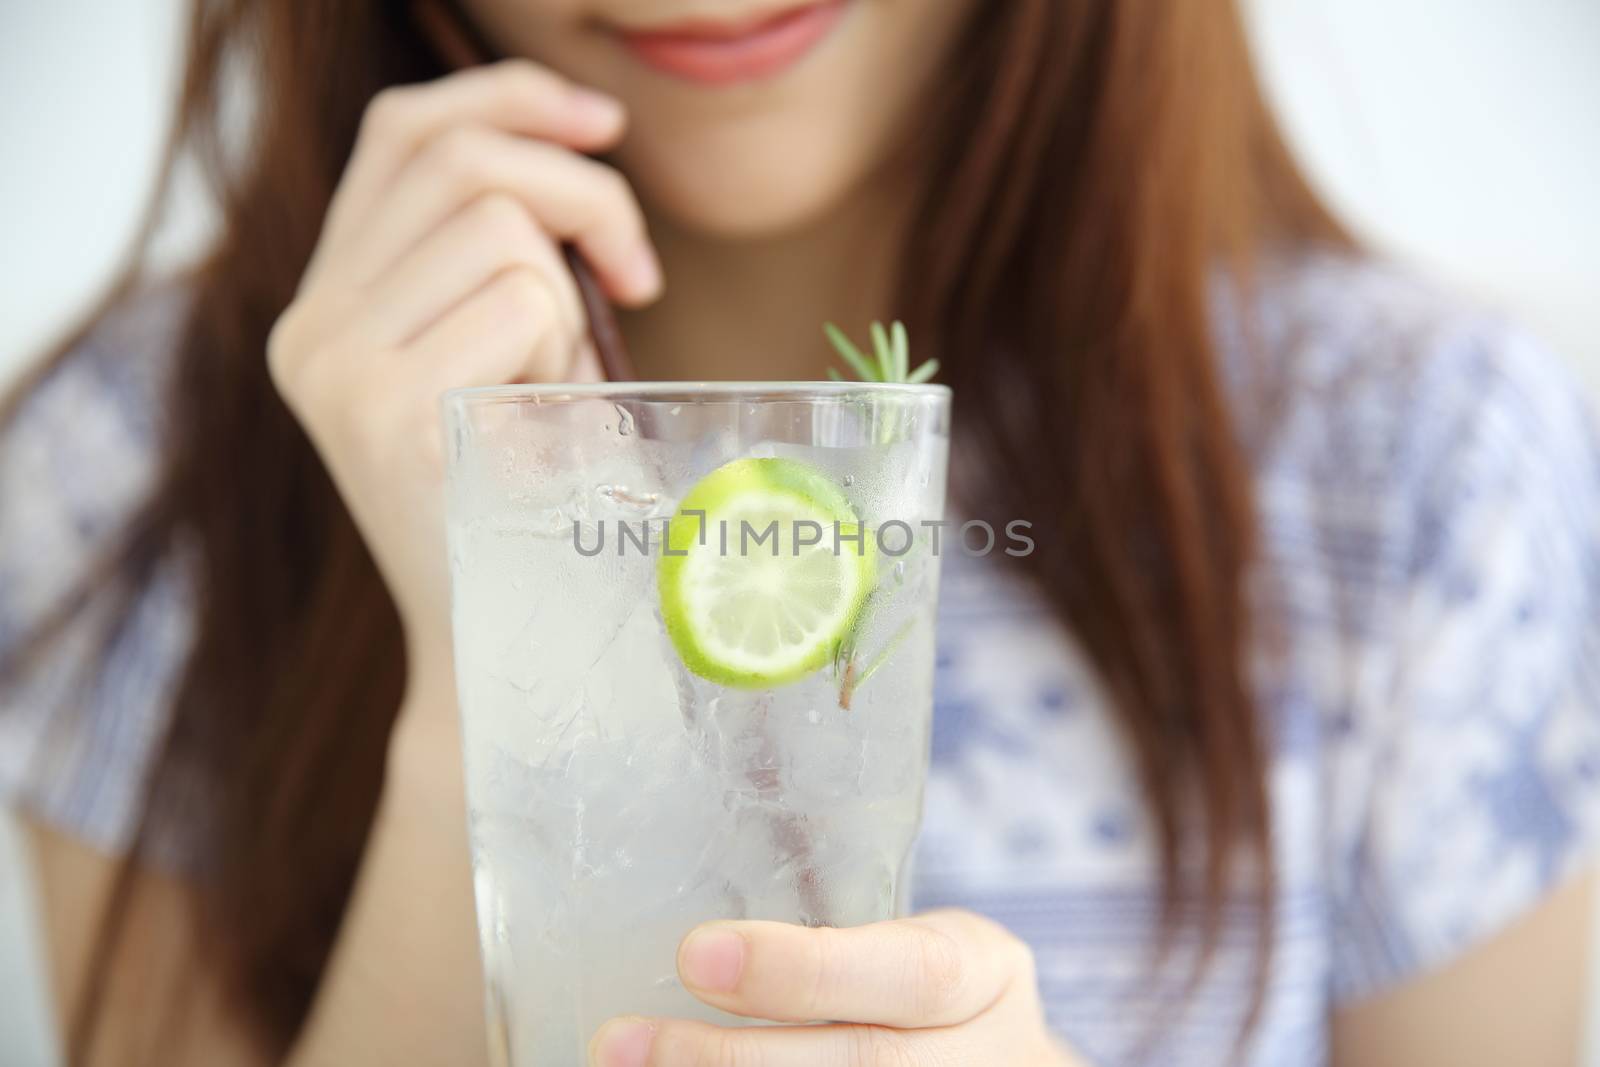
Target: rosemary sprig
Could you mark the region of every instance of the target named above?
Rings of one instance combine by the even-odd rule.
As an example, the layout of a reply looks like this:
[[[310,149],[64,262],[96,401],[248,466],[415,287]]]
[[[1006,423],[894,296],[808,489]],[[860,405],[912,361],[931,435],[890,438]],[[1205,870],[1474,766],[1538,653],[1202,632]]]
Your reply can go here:
[[[887,328],[882,323],[874,321],[869,328],[873,346],[873,354],[869,357],[841,330],[832,323],[824,324],[824,331],[831,344],[858,379],[865,382],[900,384],[921,384],[930,380],[939,370],[938,359],[929,360],[912,370],[909,361],[909,344],[907,331],[903,323],[897,321]],[[828,372],[833,381],[847,380],[838,370],[830,368]]]
[[[940,368],[937,359],[927,360],[913,370],[910,366],[908,333],[903,323],[897,320],[887,327],[875,320],[869,327],[873,350],[869,357],[842,330],[830,322],[822,327],[828,339],[844,362],[860,381],[873,383],[906,384],[922,384],[933,378]],[[841,682],[839,706],[848,713],[856,690],[874,674],[910,630],[908,625],[863,669],[853,640],[842,649],[838,668]],[[878,426],[876,439],[885,443],[894,440],[897,427],[891,422]],[[829,367],[828,374],[833,381],[847,380],[838,370]]]
[[[875,674],[887,661],[892,652],[905,640],[916,623],[914,618],[902,627],[866,667],[860,667],[855,648],[851,646],[843,657],[844,663],[841,680],[840,707],[849,712],[855,691]]]

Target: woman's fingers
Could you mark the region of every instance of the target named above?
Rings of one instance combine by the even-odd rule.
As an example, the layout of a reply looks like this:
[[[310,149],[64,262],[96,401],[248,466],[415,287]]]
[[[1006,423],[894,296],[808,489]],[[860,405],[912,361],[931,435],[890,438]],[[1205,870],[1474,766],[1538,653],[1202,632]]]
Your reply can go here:
[[[795,1022],[831,1020],[908,1028],[951,1026],[972,1020],[997,1002],[1015,984],[1034,981],[1031,957],[1021,942],[995,923],[967,912],[944,910],[909,919],[846,929],[810,928],[774,922],[717,922],[698,927],[681,944],[677,968],[686,987],[703,1001],[731,1013],[750,1017]]]
[[[575,85],[553,72],[527,60],[515,59],[461,72],[434,82],[390,88],[377,95],[367,108],[352,156],[333,201],[323,233],[330,248],[371,217],[376,199],[412,157],[445,130],[464,124],[483,125],[519,135],[551,141],[577,151],[597,151],[611,146],[622,134],[626,115],[620,103],[604,94]]]
[[[718,922],[696,928],[680,947],[678,970],[685,985],[705,1002],[736,1014],[788,1022],[838,1020],[833,1025],[731,1028],[677,1019],[618,1018],[607,1023],[595,1034],[588,1051],[590,1067],[863,1067],[964,1064],[1042,1065],[1072,1063],[1050,1037],[1038,1005],[1032,959],[1026,947],[997,924],[965,911],[940,911],[909,919],[849,929],[813,929],[772,922]]]
[[[724,1028],[698,1022],[623,1018],[610,1021],[596,1034],[589,1047],[589,1067],[880,1067],[887,1064],[941,1066],[958,1063],[1012,1064],[1006,1060],[992,1058],[998,1049],[960,1049],[948,1038],[870,1026]]]
[[[402,256],[401,260],[372,284],[362,313],[374,340],[383,345],[403,345],[499,273],[519,266],[530,269],[550,284],[557,314],[555,323],[573,338],[583,333],[587,327],[577,286],[556,243],[536,225],[522,205],[505,193],[491,193],[474,201]]]
[[[620,300],[646,300],[659,282],[638,206],[617,173],[577,154],[614,144],[625,121],[620,107],[527,63],[508,63],[386,93],[369,110],[300,289],[271,332],[266,356],[273,381],[317,448],[374,555],[411,634],[428,647],[448,648],[439,620],[448,618],[439,486],[439,394],[449,388],[597,377],[577,290],[559,247],[562,237],[577,240]]]
[[[625,179],[614,169],[551,144],[513,136],[483,127],[459,127],[437,137],[397,178],[382,200],[382,224],[364,228],[340,255],[340,268],[356,286],[369,281],[462,207],[490,193],[501,192],[518,200],[541,228],[557,239],[575,241],[614,299],[638,304],[655,297],[660,285],[660,270],[647,235],[642,211]]]
[[[402,363],[414,368],[424,381],[420,391],[431,405],[444,390],[465,384],[494,385],[525,381],[597,380],[599,376],[583,336],[563,328],[552,287],[537,271],[524,265],[503,271],[420,335],[399,354]],[[395,367],[397,374],[406,372],[406,366]]]

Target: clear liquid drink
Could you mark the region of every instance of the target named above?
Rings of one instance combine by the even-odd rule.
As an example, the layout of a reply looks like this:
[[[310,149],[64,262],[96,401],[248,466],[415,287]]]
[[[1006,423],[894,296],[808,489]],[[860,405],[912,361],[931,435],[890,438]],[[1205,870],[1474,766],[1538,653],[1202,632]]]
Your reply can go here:
[[[816,925],[856,925],[902,914],[928,756],[937,568],[934,547],[944,504],[950,394],[941,387],[767,384],[742,386],[557,386],[458,391],[446,397],[453,614],[476,892],[494,1057],[504,1067],[581,1065],[588,1040],[605,1019],[627,1013],[729,1021],[686,994],[674,974],[677,943],[696,924],[714,918],[761,918]]]

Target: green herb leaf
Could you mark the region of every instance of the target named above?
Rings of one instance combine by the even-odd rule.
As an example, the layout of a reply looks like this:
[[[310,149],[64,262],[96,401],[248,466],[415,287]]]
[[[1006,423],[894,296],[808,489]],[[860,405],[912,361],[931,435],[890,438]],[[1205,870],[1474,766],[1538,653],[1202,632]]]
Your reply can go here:
[[[879,380],[883,382],[896,382],[894,358],[890,349],[887,332],[880,322],[874,321],[869,328],[874,352],[879,370]]]
[[[824,325],[824,330],[830,342],[860,380],[866,382],[881,381],[870,361],[839,328],[830,322]]]
[[[860,381],[899,384],[921,384],[930,380],[938,371],[938,360],[931,360],[913,370],[910,366],[908,333],[903,323],[897,321],[887,328],[881,322],[872,322],[870,329],[873,351],[872,356],[867,356],[835,324],[827,323],[823,327],[827,338]],[[845,380],[837,371],[830,369],[829,374],[833,380]]]

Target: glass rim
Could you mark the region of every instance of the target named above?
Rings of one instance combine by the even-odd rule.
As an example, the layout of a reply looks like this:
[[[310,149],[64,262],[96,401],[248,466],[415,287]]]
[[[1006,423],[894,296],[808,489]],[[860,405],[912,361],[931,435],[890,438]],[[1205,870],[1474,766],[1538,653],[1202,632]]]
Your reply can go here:
[[[659,401],[699,398],[737,402],[792,402],[810,399],[839,399],[858,395],[948,400],[953,395],[949,386],[933,383],[914,384],[840,381],[728,381],[638,381],[630,382],[564,383],[541,383],[467,387],[446,390],[440,400],[447,405],[526,401],[554,403],[589,399]]]

